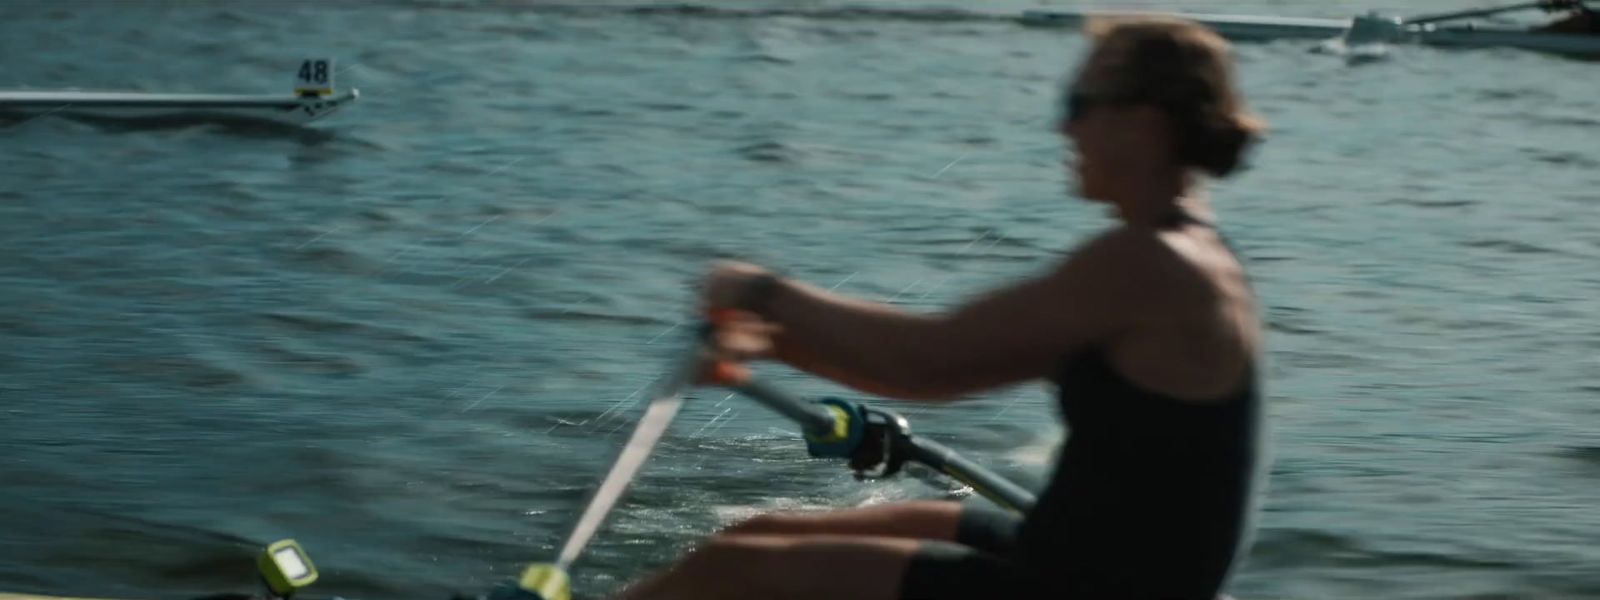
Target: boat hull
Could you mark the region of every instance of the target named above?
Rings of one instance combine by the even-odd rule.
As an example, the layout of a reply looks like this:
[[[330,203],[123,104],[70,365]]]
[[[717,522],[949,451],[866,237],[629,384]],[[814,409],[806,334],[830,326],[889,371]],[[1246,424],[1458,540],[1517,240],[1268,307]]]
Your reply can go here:
[[[1288,18],[1217,14],[1194,14],[1151,11],[1122,11],[1106,10],[1084,11],[1056,10],[1024,11],[1021,22],[1027,26],[1076,28],[1093,18],[1102,17],[1175,16],[1203,23],[1225,37],[1254,40],[1287,39],[1323,40],[1341,35],[1351,26],[1351,19]]]
[[[1475,48],[1485,48],[1502,47],[1596,59],[1600,59],[1600,35],[1595,36],[1555,33],[1534,33],[1519,31],[1461,27],[1453,27],[1412,34],[1411,42],[1440,47]]]
[[[123,120],[164,119],[227,119],[267,121],[276,123],[302,125],[319,120],[337,112],[357,100],[359,92],[353,89],[333,95],[301,98],[290,96],[201,94],[167,94],[73,91],[0,91],[0,114],[24,117],[35,117],[53,115]]]
[[[1039,10],[1024,12],[1020,20],[1025,26],[1077,28],[1090,19],[1097,17],[1164,16],[1185,18],[1204,24],[1226,37],[1239,40],[1276,40],[1280,39],[1325,40],[1343,37],[1355,20],[1175,13],[1151,11],[1102,11]],[[1454,48],[1511,48],[1589,58],[1600,58],[1600,36],[1537,32],[1522,30],[1465,26],[1441,27],[1408,25],[1402,22],[1395,22],[1393,31],[1382,41]]]

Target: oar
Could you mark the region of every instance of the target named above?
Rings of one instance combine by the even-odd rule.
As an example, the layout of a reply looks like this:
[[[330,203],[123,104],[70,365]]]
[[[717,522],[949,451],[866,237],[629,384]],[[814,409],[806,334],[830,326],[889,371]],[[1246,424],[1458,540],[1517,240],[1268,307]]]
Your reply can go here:
[[[755,378],[744,368],[717,374],[714,382],[737,390],[800,425],[805,433],[809,453],[817,457],[850,458],[853,466],[883,463],[886,475],[892,474],[906,461],[915,462],[941,472],[972,487],[975,492],[1002,507],[1020,513],[1029,513],[1037,500],[1032,492],[962,456],[954,450],[932,441],[914,436],[904,418],[889,412],[831,398],[820,401],[809,401],[798,398]]]
[[[705,329],[701,334],[673,369],[659,382],[641,419],[610,470],[589,501],[560,552],[555,563],[532,564],[525,569],[513,588],[498,590],[502,593],[490,596],[518,598],[526,600],[571,600],[569,569],[579,556],[641,468],[681,408],[684,392],[694,385],[705,367],[702,357]]]
[[[1023,514],[1030,512],[1036,503],[1036,495],[1016,483],[980,466],[951,449],[933,441],[905,434],[907,459],[941,472],[969,486],[979,495],[1008,510]]]
[[[1407,24],[1424,24],[1451,20],[1466,19],[1487,16],[1508,12],[1539,8],[1548,9],[1571,8],[1582,4],[1576,0],[1542,0],[1513,5],[1421,16],[1403,20]]]

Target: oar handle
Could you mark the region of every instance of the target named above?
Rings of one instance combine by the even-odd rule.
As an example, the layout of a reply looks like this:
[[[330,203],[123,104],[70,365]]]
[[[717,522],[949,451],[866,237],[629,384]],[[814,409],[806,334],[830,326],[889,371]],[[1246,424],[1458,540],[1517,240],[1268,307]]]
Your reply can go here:
[[[750,369],[742,364],[730,361],[712,359],[703,364],[703,380],[707,383],[728,386],[737,386],[750,379]],[[709,349],[718,328],[737,320],[737,310],[729,308],[721,308],[708,311],[705,321],[699,327],[699,334],[703,350]]]
[[[712,359],[705,367],[704,382],[731,388],[755,400],[801,426],[811,455],[821,457],[848,457],[860,443],[865,424],[857,407],[841,401],[812,402],[789,394],[754,377],[747,365]],[[712,310],[702,329],[705,339],[715,334],[717,328],[737,318],[737,312],[731,309]]]

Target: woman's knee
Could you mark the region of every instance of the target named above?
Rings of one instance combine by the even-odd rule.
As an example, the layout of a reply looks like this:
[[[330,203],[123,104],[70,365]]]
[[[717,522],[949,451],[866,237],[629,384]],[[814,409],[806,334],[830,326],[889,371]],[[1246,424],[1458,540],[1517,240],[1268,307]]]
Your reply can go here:
[[[915,501],[832,511],[804,512],[779,512],[762,514],[741,521],[723,530],[724,533],[740,535],[806,535],[829,534],[883,536],[928,539],[952,539],[955,534],[962,510],[958,503],[940,501]]]
[[[666,570],[642,581],[629,585],[615,600],[720,600],[730,598],[741,600],[764,581],[756,574],[768,568],[766,557],[771,555],[770,540],[762,541],[759,537],[721,533],[707,538]]]
[[[784,562],[779,557],[788,545],[783,538],[757,534],[747,534],[723,532],[709,537],[683,559],[679,570],[693,576],[715,577],[739,587],[746,587],[758,581],[743,581],[747,575],[775,572]],[[730,583],[730,578],[740,581]]]
[[[815,520],[802,514],[792,513],[765,513],[744,519],[724,529],[720,535],[735,535],[776,534],[803,533],[807,530],[806,523],[810,520]]]

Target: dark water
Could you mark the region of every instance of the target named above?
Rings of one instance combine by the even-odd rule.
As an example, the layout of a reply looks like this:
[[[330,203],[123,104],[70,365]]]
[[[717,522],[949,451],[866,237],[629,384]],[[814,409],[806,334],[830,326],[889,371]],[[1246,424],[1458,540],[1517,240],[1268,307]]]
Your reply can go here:
[[[255,545],[294,536],[317,557],[329,595],[435,598],[484,588],[530,560],[548,560],[639,411],[639,392],[680,348],[692,281],[714,256],[743,256],[844,291],[931,311],[1033,270],[1107,222],[1099,210],[1065,199],[1060,144],[1048,131],[1055,88],[1084,47],[1077,35],[1019,27],[1007,19],[1022,2],[942,10],[902,2],[676,5],[627,8],[523,2],[107,2],[9,2],[0,8],[0,86],[259,92],[285,91],[300,57],[337,56],[340,86],[361,88],[362,102],[308,133],[199,124],[133,128],[47,117],[0,127],[0,590],[162,598],[248,587]],[[1238,48],[1248,95],[1275,130],[1252,171],[1214,194],[1268,305],[1276,469],[1258,546],[1232,591],[1243,598],[1600,598],[1600,325],[1600,164],[1593,64],[1518,52],[1400,49],[1390,61],[1353,67],[1290,42]],[[943,493],[915,480],[860,485],[838,465],[807,460],[792,428],[745,400],[700,392],[577,570],[581,590],[595,595],[662,563],[720,523],[761,510],[862,504]],[[919,428],[1024,481],[1038,479],[1061,433],[1044,390],[1029,385],[944,408],[904,407]],[[1379,5],[1346,2],[1312,7],[1263,2],[1197,3],[1185,7],[1257,14],[1344,15],[1374,7],[1408,12],[1463,6],[1440,1]],[[766,372],[806,394],[840,390],[773,367]]]

